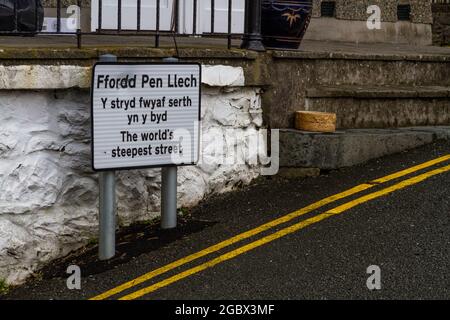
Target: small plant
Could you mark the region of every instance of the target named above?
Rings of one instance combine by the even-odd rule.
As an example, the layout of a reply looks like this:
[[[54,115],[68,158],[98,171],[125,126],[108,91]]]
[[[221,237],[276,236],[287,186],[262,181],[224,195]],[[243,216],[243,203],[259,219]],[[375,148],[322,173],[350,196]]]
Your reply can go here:
[[[141,222],[143,223],[141,224],[146,225],[150,225],[154,224],[154,220],[145,220]]]
[[[182,215],[180,216],[185,216],[189,215],[190,211],[188,208],[184,207],[183,207],[178,210],[178,214]]]
[[[90,238],[88,241],[88,245],[91,246],[97,245],[98,243],[98,238]]]
[[[0,296],[2,295],[6,295],[9,291],[9,286],[6,281],[5,279],[1,279],[0,277]]]
[[[34,275],[34,279],[38,281],[39,281],[43,280],[44,276],[43,272],[41,271],[37,272]]]

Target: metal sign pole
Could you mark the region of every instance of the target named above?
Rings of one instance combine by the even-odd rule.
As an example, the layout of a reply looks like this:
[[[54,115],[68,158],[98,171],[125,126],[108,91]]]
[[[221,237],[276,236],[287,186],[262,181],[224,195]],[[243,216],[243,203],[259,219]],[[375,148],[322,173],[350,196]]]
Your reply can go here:
[[[161,198],[161,229],[171,229],[176,228],[177,224],[177,166],[171,166],[162,168],[162,175]],[[162,60],[167,63],[173,63],[180,61],[176,58],[166,58]]]
[[[176,228],[177,224],[177,166],[171,166],[162,168],[162,176],[161,199],[161,229],[171,229]]]
[[[115,243],[116,221],[116,208],[115,185],[115,171],[107,171],[99,174],[100,196],[100,203],[99,226],[100,233],[99,240],[99,260],[109,260],[115,256]]]
[[[115,171],[108,171],[99,173],[100,204],[99,202],[99,260],[109,260],[115,256],[115,243],[116,221],[116,204]],[[100,62],[117,62],[117,57],[114,55],[107,54],[100,56]]]

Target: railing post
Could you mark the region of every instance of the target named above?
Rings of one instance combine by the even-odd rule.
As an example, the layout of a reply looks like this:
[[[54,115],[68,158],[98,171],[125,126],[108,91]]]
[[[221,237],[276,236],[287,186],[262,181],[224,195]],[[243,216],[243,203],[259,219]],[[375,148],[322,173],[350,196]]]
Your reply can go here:
[[[18,2],[14,1],[14,8],[13,6],[14,14],[14,32],[18,32],[17,14],[17,3]]]
[[[262,42],[261,26],[262,8],[262,0],[245,0],[245,28],[243,40],[240,48],[261,52],[266,50]]]
[[[77,4],[79,12],[78,11],[77,22],[77,28],[76,32],[77,40],[77,48],[80,49],[81,49],[82,43],[82,38],[81,25],[81,21],[82,9],[81,0],[77,0]]]

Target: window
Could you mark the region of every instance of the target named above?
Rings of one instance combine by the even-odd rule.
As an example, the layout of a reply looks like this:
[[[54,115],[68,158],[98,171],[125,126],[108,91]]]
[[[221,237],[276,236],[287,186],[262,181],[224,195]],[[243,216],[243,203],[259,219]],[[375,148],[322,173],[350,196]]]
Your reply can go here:
[[[398,5],[397,10],[397,17],[399,21],[408,21],[410,20],[411,10],[411,5],[407,4],[403,5]]]
[[[321,16],[324,17],[335,17],[335,5],[336,5],[335,1],[323,1],[321,4]]]

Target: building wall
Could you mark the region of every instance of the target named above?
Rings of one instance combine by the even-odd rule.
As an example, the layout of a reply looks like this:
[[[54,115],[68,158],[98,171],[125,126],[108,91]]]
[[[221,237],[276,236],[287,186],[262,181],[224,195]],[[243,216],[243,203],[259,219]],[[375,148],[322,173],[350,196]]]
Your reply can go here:
[[[381,8],[383,22],[397,22],[397,5],[402,4],[411,4],[411,22],[416,23],[423,23],[430,24],[432,23],[431,2],[433,0],[335,0],[336,4],[336,18],[342,20],[347,20],[366,21],[368,16],[366,12],[369,5],[377,5]],[[320,17],[320,8],[321,2],[330,0],[314,0],[314,17]]]
[[[331,18],[321,17],[320,7],[322,0],[314,0],[314,13],[311,25],[305,37],[306,39],[317,40],[345,41],[354,42],[370,42],[401,43],[417,45],[430,45],[432,42],[432,32],[431,25],[433,21],[431,9],[431,0],[335,0],[336,4],[336,14],[335,18]],[[383,23],[381,30],[368,30],[365,23],[370,15],[366,13],[368,5],[378,5],[381,9],[382,14],[381,19]],[[411,4],[411,21],[403,21],[399,22],[397,19],[397,4]],[[82,30],[90,30],[90,22],[89,18],[90,12],[90,1],[82,0]],[[55,11],[48,8],[55,8],[56,0],[44,0],[43,3],[46,8],[46,15],[55,15]],[[62,6],[66,7],[71,4],[76,4],[77,0],[62,0]]]
[[[57,0],[42,0],[42,3],[44,7],[56,7],[57,3]],[[66,7],[70,5],[76,4],[79,2],[76,0],[61,0],[61,3],[62,7]],[[84,7],[90,7],[91,0],[81,0],[81,6]]]
[[[367,18],[366,10],[369,5],[379,5],[383,13],[382,20],[386,22],[397,22],[397,5],[410,3],[412,7],[412,12],[411,21],[414,23],[432,23],[431,4],[432,0],[335,0],[336,4],[336,18],[343,20],[358,20],[365,21]],[[314,17],[320,17],[320,5],[323,0],[314,0]],[[56,8],[56,0],[42,0],[44,7],[51,8]],[[77,4],[77,0],[61,0],[62,7],[66,7],[73,4]],[[81,6],[84,8],[90,8],[90,1],[86,0],[81,0]]]
[[[431,22],[432,24],[431,0],[336,0],[336,10],[334,18],[326,17],[321,17],[321,3],[325,0],[314,0],[314,4],[313,19],[305,37],[306,39],[315,40],[327,40],[357,42],[376,43],[397,43],[417,45],[430,45],[432,42]],[[382,24],[380,30],[369,30],[365,24],[370,14],[367,14],[367,9],[369,5],[378,5],[381,10],[381,18]],[[411,4],[411,21],[398,21],[397,14],[397,4]]]
[[[440,3],[433,4],[433,43],[436,45],[450,45],[450,0],[445,3],[443,1]]]
[[[66,66],[23,65],[19,66],[0,66],[0,122],[4,124],[0,128],[0,279],[6,279],[8,283],[18,284],[47,263],[87,244],[90,239],[97,238],[98,226],[98,192],[97,175],[92,171],[90,163],[90,94],[88,89],[90,80],[90,67]],[[178,207],[194,206],[207,195],[229,191],[237,186],[249,183],[260,174],[260,166],[252,160],[258,151],[249,149],[248,139],[261,139],[260,145],[264,153],[266,142],[262,133],[262,112],[259,88],[244,86],[243,68],[220,66],[204,66],[202,101],[203,159],[199,165],[179,168]],[[148,220],[160,215],[160,169],[146,170],[121,171],[117,176],[118,217],[120,226]],[[234,155],[241,158],[241,162],[224,162],[223,156]],[[223,148],[217,149],[218,142],[224,143]]]

